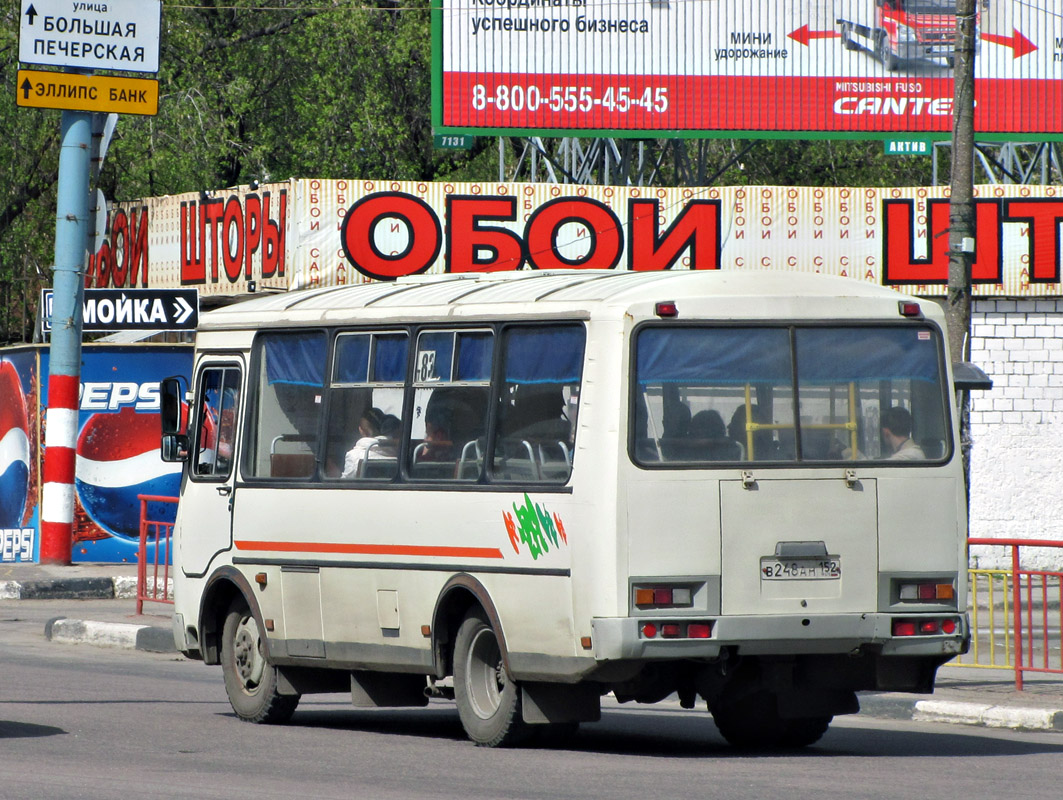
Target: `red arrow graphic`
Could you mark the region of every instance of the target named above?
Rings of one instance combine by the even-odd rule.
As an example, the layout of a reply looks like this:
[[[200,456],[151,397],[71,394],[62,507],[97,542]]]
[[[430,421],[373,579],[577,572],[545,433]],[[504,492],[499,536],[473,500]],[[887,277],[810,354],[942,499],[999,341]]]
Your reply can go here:
[[[788,37],[802,44],[807,46],[812,39],[836,38],[840,36],[839,32],[832,30],[810,30],[808,25],[806,24],[800,28],[788,34]]]
[[[1013,35],[1010,37],[998,34],[982,33],[981,38],[988,42],[1004,45],[1013,49],[1013,58],[1018,58],[1038,49],[1035,44],[1016,29],[1013,28]]]

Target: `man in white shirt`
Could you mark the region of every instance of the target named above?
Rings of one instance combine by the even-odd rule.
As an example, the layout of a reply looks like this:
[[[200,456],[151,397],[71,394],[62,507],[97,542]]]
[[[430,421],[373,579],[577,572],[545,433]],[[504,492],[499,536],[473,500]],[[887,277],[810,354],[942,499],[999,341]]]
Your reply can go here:
[[[921,446],[911,439],[912,427],[912,418],[910,412],[902,407],[896,405],[883,413],[880,420],[883,441],[890,452],[887,460],[925,460],[926,456]]]

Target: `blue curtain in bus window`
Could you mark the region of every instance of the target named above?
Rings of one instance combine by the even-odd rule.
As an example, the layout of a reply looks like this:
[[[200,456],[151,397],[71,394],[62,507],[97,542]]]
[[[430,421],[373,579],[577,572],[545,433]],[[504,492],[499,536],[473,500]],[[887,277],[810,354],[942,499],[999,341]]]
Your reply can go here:
[[[493,337],[490,333],[482,332],[462,333],[458,334],[459,346],[456,380],[465,381],[486,381],[490,380],[493,348]]]
[[[640,384],[676,383],[690,386],[698,385],[744,384],[748,382],[789,385],[792,378],[788,333],[787,329],[717,328],[653,328],[643,329],[638,335],[637,350],[637,376]]]
[[[420,380],[449,381],[453,378],[451,372],[452,366],[454,342],[454,331],[425,333],[418,337],[418,364],[415,369],[420,372],[422,361],[427,355],[431,360],[433,366],[430,374],[419,376]]]
[[[583,360],[585,339],[584,329],[579,325],[549,328],[510,329],[507,335],[507,345],[504,381],[512,383],[575,383],[580,381]]]
[[[936,383],[939,379],[938,350],[937,338],[929,328],[903,327],[877,328],[857,327],[801,329],[796,332],[796,346],[799,381],[813,383],[836,383],[885,380],[917,380]]]
[[[268,384],[280,383],[315,386],[323,385],[324,366],[326,357],[326,339],[323,333],[290,334],[272,335],[264,337],[264,346]]]
[[[381,334],[374,336],[374,356],[372,381],[382,383],[400,383],[405,382],[408,344],[408,337],[404,334]]]
[[[368,379],[370,336],[366,334],[358,335],[342,336],[337,339],[336,351],[335,372],[333,379],[334,383],[365,383]]]

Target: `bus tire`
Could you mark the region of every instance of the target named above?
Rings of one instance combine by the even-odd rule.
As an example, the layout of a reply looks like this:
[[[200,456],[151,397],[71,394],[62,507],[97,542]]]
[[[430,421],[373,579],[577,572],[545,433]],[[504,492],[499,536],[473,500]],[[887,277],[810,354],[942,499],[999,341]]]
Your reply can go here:
[[[258,624],[247,603],[242,597],[237,597],[229,607],[223,627],[221,660],[227,696],[236,715],[243,721],[264,724],[281,724],[290,719],[299,702],[300,695],[283,695],[279,693],[277,669],[266,660],[264,644]]]
[[[747,750],[799,749],[810,745],[819,740],[828,729],[832,716],[785,718],[779,716],[776,696],[768,692],[755,692],[737,701],[711,710],[716,725],[721,734],[733,746]]]
[[[459,628],[455,639],[454,662],[454,691],[460,720],[469,738],[480,746],[492,747],[517,745],[528,737],[528,728],[522,717],[520,686],[506,673],[497,636],[482,609],[474,608],[466,615]]]
[[[780,741],[779,747],[790,749],[799,749],[814,744],[826,733],[833,718],[832,716],[823,716],[791,719],[784,720],[784,734]]]

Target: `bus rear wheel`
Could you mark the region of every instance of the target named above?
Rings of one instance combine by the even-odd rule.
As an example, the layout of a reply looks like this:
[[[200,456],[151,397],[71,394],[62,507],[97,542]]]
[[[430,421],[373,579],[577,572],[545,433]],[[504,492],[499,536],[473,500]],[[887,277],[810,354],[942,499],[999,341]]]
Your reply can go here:
[[[782,718],[779,714],[775,695],[767,692],[758,692],[721,707],[710,709],[718,730],[730,744],[741,749],[756,750],[797,749],[811,745],[820,739],[828,729],[833,717],[828,715],[811,717]]]
[[[528,726],[523,721],[520,697],[520,687],[506,672],[497,636],[483,611],[477,608],[467,614],[460,626],[455,640],[454,661],[454,691],[460,719],[467,734],[477,745],[490,747],[518,745],[528,737]]]
[[[269,664],[265,656],[265,646],[257,621],[243,598],[238,598],[230,606],[224,621],[221,659],[226,692],[233,710],[240,719],[252,723],[277,724],[289,721],[298,704],[300,695],[283,695],[278,692],[277,668]]]

